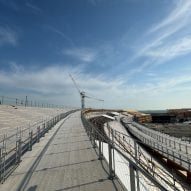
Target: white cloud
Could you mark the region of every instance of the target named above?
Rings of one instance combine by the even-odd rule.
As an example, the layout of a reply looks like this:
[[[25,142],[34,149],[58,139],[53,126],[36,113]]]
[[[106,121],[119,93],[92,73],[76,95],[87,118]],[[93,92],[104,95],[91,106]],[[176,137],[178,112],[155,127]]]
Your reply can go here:
[[[81,90],[86,92],[91,96],[104,99],[104,107],[111,108],[127,108],[148,109],[166,107],[171,99],[170,95],[173,94],[173,98],[182,100],[182,96],[176,96],[177,92],[184,92],[184,94],[189,94],[190,90],[191,79],[189,71],[186,73],[181,73],[178,75],[168,76],[161,78],[152,75],[149,83],[145,84],[127,83],[124,78],[117,78],[109,79],[101,75],[93,75],[85,73],[83,69],[79,67],[77,68],[64,67],[60,65],[48,67],[34,71],[23,68],[14,64],[11,72],[0,71],[0,85],[3,89],[7,89],[12,92],[11,94],[15,96],[15,89],[31,97],[44,95],[44,98],[50,102],[56,102],[59,104],[63,104],[76,106],[76,105],[80,106],[80,97],[71,80],[68,74],[71,73],[75,79]],[[98,102],[87,98],[87,106],[94,107],[102,105]],[[187,103],[187,107],[191,107],[191,103],[189,97],[183,99]],[[163,100],[157,101],[156,100],[161,98],[163,96]],[[176,100],[173,105],[177,106]],[[186,107],[186,105],[182,105],[182,107]],[[24,93],[29,92],[31,93]]]
[[[65,55],[67,55],[80,60],[86,62],[93,62],[96,58],[96,53],[97,55],[96,51],[88,48],[74,48],[72,49],[65,49],[61,52]]]
[[[170,12],[168,16],[160,22],[151,28],[148,32],[151,33],[156,32],[163,29],[168,28],[170,28],[169,27],[174,29],[173,32],[175,32],[181,28],[186,25],[187,22],[190,22],[191,10],[191,1],[189,0],[178,0],[175,5],[174,9]],[[177,27],[177,26],[181,26],[182,27]]]
[[[173,7],[171,11],[166,17],[156,24],[149,29],[143,37],[146,43],[141,46],[137,47],[136,51],[137,53],[131,58],[131,62],[135,62],[134,61],[145,56],[147,57],[148,66],[153,64],[164,63],[164,62],[175,58],[179,56],[189,54],[191,51],[190,47],[191,47],[190,41],[191,37],[191,30],[190,26],[191,22],[191,0],[176,0],[175,6]]]
[[[46,26],[52,31],[59,35],[69,42],[75,49],[76,47],[76,46],[73,40],[67,35],[62,31],[58,29],[57,28],[50,25]]]
[[[31,1],[27,0],[26,0],[25,5],[29,8],[36,14],[42,13],[42,9],[41,9],[33,3]]]
[[[177,41],[170,44],[157,47],[156,49],[149,50],[144,54],[146,55],[153,58],[157,61],[158,59],[161,63],[161,61],[165,62],[164,61],[170,60],[176,57],[183,55],[189,54],[191,51],[191,36],[189,37],[185,37],[181,39],[178,39]]]
[[[0,26],[0,46],[7,45],[12,45],[14,46],[18,44],[18,37],[17,33],[8,27],[4,27]]]

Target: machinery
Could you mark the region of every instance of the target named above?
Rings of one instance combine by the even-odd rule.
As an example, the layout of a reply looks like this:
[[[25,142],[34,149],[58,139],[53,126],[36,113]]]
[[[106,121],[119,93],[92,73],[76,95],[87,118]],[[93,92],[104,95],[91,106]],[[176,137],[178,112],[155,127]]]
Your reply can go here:
[[[79,93],[81,97],[81,108],[84,109],[85,107],[85,98],[88,98],[93,99],[98,101],[102,101],[102,102],[105,100],[94,98],[96,97],[88,96],[86,92],[80,90],[77,84],[71,74],[69,74],[69,75],[72,80],[74,84],[74,85]]]

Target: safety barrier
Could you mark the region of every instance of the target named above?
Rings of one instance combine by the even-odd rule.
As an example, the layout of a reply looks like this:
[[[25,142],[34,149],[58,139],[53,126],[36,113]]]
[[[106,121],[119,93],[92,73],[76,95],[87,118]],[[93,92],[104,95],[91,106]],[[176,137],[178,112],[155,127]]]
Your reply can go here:
[[[23,98],[19,98],[4,96],[0,96],[0,105],[12,105],[17,106],[32,107],[49,108],[54,108],[67,109],[65,108],[70,109],[76,109],[76,108],[68,106],[58,105],[50,103],[47,103],[40,101],[29,99],[28,99],[27,95],[26,97],[22,99]]]
[[[149,129],[135,122],[130,122],[132,123],[126,122],[123,118],[122,120],[123,124],[127,127],[129,131],[145,144],[152,148],[167,158],[173,161],[178,164],[186,170],[190,172],[191,172],[191,158],[190,156],[191,152],[191,145],[189,144],[183,143],[179,140],[177,138],[171,137],[168,135],[155,131]]]
[[[120,149],[120,145],[117,145],[115,141],[115,137],[113,129],[109,128],[109,136],[103,136],[102,132],[98,131],[100,130],[86,118],[86,112],[84,111],[83,110],[81,116],[83,124],[90,139],[94,148],[98,147],[98,152],[99,158],[97,159],[102,160],[103,158],[103,144],[107,143],[108,147],[108,154],[109,178],[112,179],[115,177],[115,155],[114,153],[116,152],[121,156],[123,157],[125,161],[129,164],[129,169],[130,185],[131,191],[135,191],[139,187],[139,183],[136,178],[137,177],[137,173],[140,173],[154,185],[158,190],[167,191],[168,189],[163,186],[158,180],[147,171],[143,168],[136,162],[138,162],[136,158],[132,159],[131,157],[127,157],[127,155]]]
[[[21,161],[21,156],[27,151],[31,151],[34,144],[39,142],[41,137],[42,137],[59,121],[77,110],[72,110],[65,113],[63,113],[56,115],[55,116],[45,120],[39,121],[32,126],[26,128],[20,131],[19,131],[15,134],[8,137],[5,136],[1,142],[0,143],[0,181],[3,182],[10,174],[17,167]]]

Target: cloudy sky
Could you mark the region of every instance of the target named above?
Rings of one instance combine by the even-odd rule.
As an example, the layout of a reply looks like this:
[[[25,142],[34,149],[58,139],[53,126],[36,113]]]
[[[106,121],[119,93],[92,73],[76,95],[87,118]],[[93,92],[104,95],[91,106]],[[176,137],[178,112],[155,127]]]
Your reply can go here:
[[[104,99],[104,102],[87,99],[85,104],[90,107],[121,108],[148,109],[158,109],[191,107],[191,0],[186,0],[69,0],[0,0],[0,95],[23,98],[27,94],[29,99],[42,100],[52,103],[74,106],[80,106],[80,97],[68,74],[72,74],[81,90],[86,92],[90,96]]]

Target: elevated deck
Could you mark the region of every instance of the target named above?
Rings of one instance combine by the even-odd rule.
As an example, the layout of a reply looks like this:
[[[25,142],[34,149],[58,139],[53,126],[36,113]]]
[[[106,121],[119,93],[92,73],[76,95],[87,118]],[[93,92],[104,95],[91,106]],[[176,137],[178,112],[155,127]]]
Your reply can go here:
[[[50,190],[58,191],[65,190],[70,190],[75,191],[79,190],[96,191],[107,190],[111,191],[120,190],[125,190],[118,180],[117,178],[112,181],[108,179],[107,169],[107,165],[104,160],[100,161],[88,138],[80,119],[80,112],[76,112],[60,122],[38,143],[33,146],[33,150],[28,152],[22,157],[22,161],[15,171],[11,175],[0,187],[0,190],[18,191],[27,190],[25,191]]]

